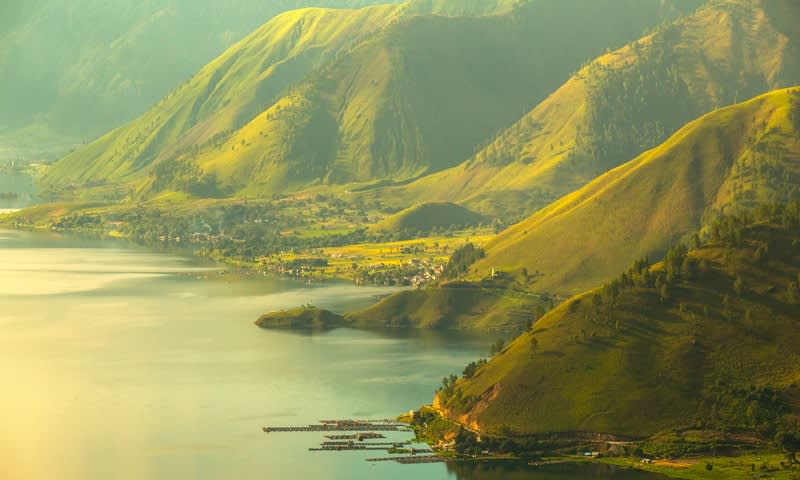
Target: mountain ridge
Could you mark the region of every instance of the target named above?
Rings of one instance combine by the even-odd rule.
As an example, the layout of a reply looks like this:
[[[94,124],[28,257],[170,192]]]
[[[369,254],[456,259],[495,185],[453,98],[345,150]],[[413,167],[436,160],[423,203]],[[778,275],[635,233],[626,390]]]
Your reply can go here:
[[[305,50],[315,61],[284,56],[275,58],[285,75],[268,75],[257,89],[249,79],[266,72],[261,62],[242,54],[242,64],[219,70],[221,78],[245,79],[226,88],[217,87],[212,67],[245,47],[243,42],[210,64],[180,90],[134,122],[73,153],[55,165],[44,178],[44,183],[57,189],[76,183],[105,185],[105,191],[115,190],[117,199],[153,195],[147,169],[155,162],[183,162],[216,176],[226,194],[269,195],[316,185],[409,179],[456,164],[468,156],[474,145],[516,120],[568,76],[576,65],[600,52],[597,44],[623,44],[639,35],[642,30],[677,12],[664,7],[675,2],[596,2],[575,12],[552,0],[532,2],[497,2],[498,14],[477,16],[405,15],[407,5],[376,6],[356,11],[339,11],[338,15],[367,17],[366,11],[375,13],[365,33],[358,20],[339,21],[336,26],[347,40],[323,45],[322,49]],[[585,31],[585,39],[575,44],[566,42],[558,53],[541,42],[565,29]],[[593,19],[609,10],[616,12],[614,28],[602,30]],[[205,87],[230,105],[202,101]],[[256,50],[262,44],[255,33],[245,40]],[[376,73],[372,78],[352,78],[352,72]],[[272,21],[259,30],[278,29],[281,22]],[[195,121],[194,113],[210,121]],[[537,67],[545,60],[548,70]],[[237,99],[243,107],[234,109]],[[283,116],[278,109],[291,111]]]
[[[472,275],[480,276],[492,268],[513,270],[524,267],[531,271],[542,271],[538,288],[562,293],[579,291],[603,281],[634,259],[641,257],[659,258],[670,244],[701,229],[707,221],[706,216],[717,211],[729,211],[752,203],[780,198],[788,201],[796,196],[800,170],[800,146],[793,112],[800,99],[797,87],[770,92],[743,103],[712,112],[685,126],[662,145],[603,175],[503,232],[485,246],[486,256],[472,267]]]
[[[800,300],[800,260],[797,250],[800,219],[797,202],[784,208],[768,208],[744,221],[743,217],[723,219],[709,244],[687,252],[684,247],[671,250],[666,261],[650,267],[640,262],[612,282],[569,299],[533,325],[485,365],[438,393],[435,404],[445,416],[483,434],[513,437],[572,432],[593,432],[640,439],[667,432],[694,430],[729,431],[738,429],[771,439],[770,433],[800,413],[797,397],[800,372],[797,368],[796,305]]]
[[[789,87],[800,82],[800,63],[797,55],[800,32],[796,26],[786,26],[784,19],[792,12],[799,14],[798,5],[783,1],[745,2],[740,0],[727,0],[700,9],[695,13],[679,19],[620,49],[599,57],[587,65],[519,121],[462,164],[401,187],[385,188],[374,194],[403,201],[415,200],[455,201],[485,214],[501,216],[514,221],[583,185],[596,176],[658,145],[689,121],[722,105],[731,104],[773,89]],[[443,187],[433,191],[433,184]]]

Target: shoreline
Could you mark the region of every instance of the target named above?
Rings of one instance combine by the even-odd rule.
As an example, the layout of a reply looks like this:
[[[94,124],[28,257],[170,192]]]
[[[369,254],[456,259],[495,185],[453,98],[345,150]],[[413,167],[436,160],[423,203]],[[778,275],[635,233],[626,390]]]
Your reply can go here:
[[[647,452],[653,448],[653,438],[636,440],[627,444],[629,448],[623,451],[607,450],[608,442],[592,442],[578,436],[565,436],[560,442],[537,446],[534,452],[521,445],[514,451],[506,453],[491,453],[485,443],[479,448],[487,450],[477,452],[458,448],[457,441],[470,445],[464,435],[468,431],[465,426],[441,416],[441,412],[430,406],[424,406],[418,411],[400,416],[399,420],[407,422],[416,435],[415,441],[429,445],[436,455],[447,456],[463,462],[526,462],[529,466],[546,468],[551,465],[587,463],[598,463],[629,469],[663,475],[668,478],[677,478],[687,480],[718,478],[741,480],[756,478],[771,478],[777,480],[795,480],[800,477],[800,464],[790,464],[785,453],[766,443],[753,444],[737,453],[716,454],[712,452],[675,456]],[[480,435],[491,444],[502,447],[504,441],[520,439],[493,438],[470,431],[472,435]]]
[[[22,212],[26,209],[18,209],[4,213],[0,210],[0,228],[11,230],[47,233],[48,232],[86,237],[91,239],[125,241],[137,247],[145,248],[153,252],[176,254],[226,267],[227,271],[250,272],[278,278],[302,281],[308,284],[343,283],[361,287],[379,287],[422,288],[435,282],[429,281],[424,283],[407,285],[397,281],[393,284],[384,282],[365,282],[343,271],[331,273],[327,267],[323,268],[304,267],[288,273],[275,268],[275,264],[256,260],[250,261],[237,257],[224,256],[216,251],[202,252],[207,246],[189,241],[177,243],[171,240],[159,241],[137,241],[127,234],[115,229],[78,228],[70,229],[49,227],[39,224],[23,224],[1,216]],[[405,243],[424,242],[431,238],[421,237],[399,242],[374,245],[389,245],[393,243]],[[346,246],[356,248],[374,244],[353,244]],[[379,258],[372,261],[382,265],[387,261]],[[333,249],[342,247],[319,247],[319,249]],[[284,254],[270,255],[270,258],[279,257]],[[293,255],[286,254],[286,260]]]

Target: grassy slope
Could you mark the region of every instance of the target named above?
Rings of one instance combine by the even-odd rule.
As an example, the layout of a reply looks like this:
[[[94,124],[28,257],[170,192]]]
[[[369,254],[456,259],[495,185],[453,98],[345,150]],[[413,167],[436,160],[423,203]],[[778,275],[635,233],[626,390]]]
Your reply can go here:
[[[391,216],[371,227],[371,231],[393,232],[412,231],[429,231],[434,228],[448,228],[452,226],[473,226],[482,222],[484,217],[461,206],[453,203],[442,202],[440,203],[425,203],[410,207]]]
[[[304,11],[288,13],[272,21],[211,64],[146,115],[62,160],[45,179],[54,183],[119,181],[132,174],[147,175],[144,167],[158,160],[172,160],[181,152],[217,174],[224,184],[248,194],[297,188],[316,182],[338,183],[388,177],[397,180],[448,167],[469,156],[475,146],[514,121],[556,87],[581,62],[599,53],[604,46],[625,43],[663,18],[662,1],[586,2],[575,0],[575,9],[554,0],[543,0],[524,5],[505,14],[476,18],[416,17],[426,2],[404,7],[377,7],[357,12]],[[476,2],[463,1],[464,7],[452,11],[453,2],[433,2],[434,13],[463,14]],[[584,31],[578,43],[562,34],[566,30]],[[327,66],[299,83],[310,71],[335,57]],[[499,12],[508,11],[509,2],[497,2]],[[609,18],[607,25],[596,25],[598,16]],[[556,49],[552,39],[565,40]],[[234,130],[228,138],[219,133]]]
[[[400,7],[385,5],[355,10],[304,9],[287,12],[271,20],[204,67],[189,80],[136,120],[104,136],[61,160],[48,173],[44,183],[81,182],[122,178],[150,163],[159,155],[170,156],[181,149],[204,143],[215,136],[240,126],[270,103],[289,84],[300,79],[314,68],[360,37],[381,28],[394,18]]]
[[[800,102],[800,95],[789,90],[781,90],[709,114],[687,125],[662,145],[615,169],[557,201],[499,235],[486,246],[487,257],[474,265],[473,274],[482,277],[492,268],[511,270],[523,267],[543,273],[536,288],[559,292],[575,292],[584,290],[613,276],[633,260],[642,257],[658,258],[671,243],[701,227],[705,215],[711,210],[723,210],[758,202],[784,199],[788,195],[797,195],[797,185],[800,178],[800,144],[797,125],[792,124],[790,111]]]
[[[355,44],[361,39],[379,31],[399,18],[424,13],[439,13],[444,5],[413,1],[396,5],[386,4],[354,10],[339,10],[311,8],[290,11],[277,16],[237,43],[140,117],[66,157],[49,172],[44,182],[60,185],[73,182],[117,180],[153,162],[157,157],[170,158],[181,152],[192,151],[210,142],[216,144],[220,138],[241,127],[275,101],[288,86],[301,80],[313,70]],[[461,15],[484,13],[466,0],[447,1],[448,13]],[[276,136],[284,134],[277,130]]]
[[[356,326],[370,328],[376,327],[452,329],[480,331],[520,332],[539,299],[524,292],[524,285],[519,285],[515,282],[501,285],[455,282],[434,288],[426,288],[406,291],[393,295],[366,309],[346,316],[347,320]]]
[[[594,177],[660,143],[688,121],[721,105],[731,104],[767,91],[800,83],[800,27],[785,20],[800,15],[800,5],[787,0],[761,1],[729,0],[707,7],[617,51],[600,57],[580,71],[543,102],[463,164],[383,194],[397,195],[399,201],[426,199],[458,201],[482,212],[500,216],[534,211],[555,199],[585,184]]]
[[[250,0],[231,0],[223,3],[207,0],[185,0],[132,2],[119,0],[17,0],[1,2],[0,11],[0,91],[19,93],[0,97],[0,130],[34,127],[39,130],[70,135],[82,140],[96,136],[139,115],[205,64],[248,33],[278,13],[301,6],[355,7],[377,2],[366,0],[272,0],[268,2],[254,2]]]
[[[727,415],[746,424],[750,388],[773,388],[786,398],[793,414],[800,412],[796,399],[800,380],[800,341],[797,306],[787,303],[786,288],[800,274],[800,253],[797,249],[798,232],[792,234],[764,225],[748,230],[744,246],[733,250],[712,246],[690,252],[690,257],[710,261],[711,269],[697,280],[680,282],[671,292],[671,299],[663,304],[653,289],[632,288],[623,291],[609,317],[592,304],[592,292],[570,299],[533,326],[538,345],[532,352],[530,332],[522,335],[469,381],[461,381],[458,387],[465,396],[480,398],[473,408],[454,407],[448,415],[480,430],[497,433],[508,428],[520,434],[585,431],[644,437],[672,428],[686,427],[705,421],[714,422],[718,416]],[[754,250],[767,242],[772,256],[764,263],[754,263]],[[724,294],[732,298],[732,320],[724,319],[722,303]],[[741,275],[746,292],[740,297],[733,290],[733,275]],[[749,319],[744,315],[745,308],[752,311]],[[721,387],[726,392],[716,399]],[[586,339],[576,342],[570,340],[575,337]]]
[[[655,2],[637,2],[636,9],[627,4],[596,2],[578,11],[548,1],[527,3],[508,14],[474,18],[413,17],[366,41],[297,88],[269,110],[232,136],[220,149],[201,152],[198,162],[234,187],[246,185],[244,192],[252,194],[298,188],[317,182],[337,184],[385,179],[401,181],[454,165],[469,155],[475,145],[510,123],[559,84],[571,69],[601,45],[620,43],[659,17]],[[531,47],[557,36],[556,26],[584,31],[581,42],[564,44],[561,49]],[[591,29],[597,17],[611,12],[618,13],[612,33]]]

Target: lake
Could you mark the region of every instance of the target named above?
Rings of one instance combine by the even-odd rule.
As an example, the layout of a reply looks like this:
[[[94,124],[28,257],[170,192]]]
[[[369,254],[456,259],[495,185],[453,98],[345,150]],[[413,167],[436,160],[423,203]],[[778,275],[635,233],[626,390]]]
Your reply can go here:
[[[387,479],[576,479],[581,478],[644,479],[644,474],[601,466],[562,466],[541,470],[514,464],[403,465],[365,462],[366,458],[385,456],[385,452],[308,452],[322,440],[320,433],[280,434],[260,432],[263,425],[304,425],[325,418],[387,418],[429,402],[442,376],[458,371],[485,351],[492,339],[433,333],[369,332],[341,329],[325,333],[303,334],[263,331],[252,324],[260,313],[309,303],[341,311],[365,306],[392,290],[339,284],[309,285],[276,278],[224,274],[218,267],[174,255],[157,254],[119,241],[90,240],[56,234],[0,231],[0,381],[0,479],[208,478]],[[397,433],[389,437],[408,440],[408,434]]]

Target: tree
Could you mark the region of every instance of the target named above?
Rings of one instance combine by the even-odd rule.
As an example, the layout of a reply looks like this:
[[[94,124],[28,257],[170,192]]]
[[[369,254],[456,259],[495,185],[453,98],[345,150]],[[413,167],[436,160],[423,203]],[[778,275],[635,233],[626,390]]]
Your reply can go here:
[[[456,278],[466,273],[471,265],[480,259],[485,258],[485,252],[471,243],[468,243],[456,250],[450,258],[444,270],[443,275],[446,278]]]
[[[530,336],[530,343],[532,357],[537,352],[538,346],[538,340],[532,333]]]
[[[464,378],[469,379],[473,377],[474,377],[478,367],[477,363],[473,361],[474,362],[471,362],[464,368],[463,373]]]
[[[491,345],[490,350],[490,355],[494,356],[492,355],[498,354],[502,352],[505,345],[505,341],[502,339],[498,339]]]

